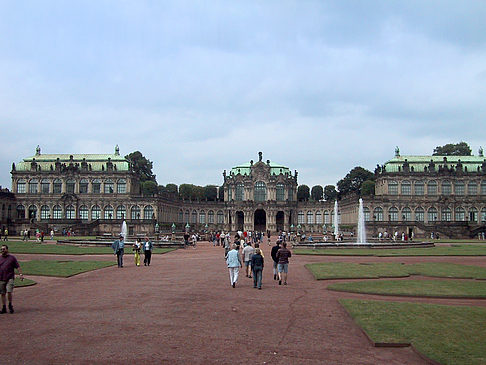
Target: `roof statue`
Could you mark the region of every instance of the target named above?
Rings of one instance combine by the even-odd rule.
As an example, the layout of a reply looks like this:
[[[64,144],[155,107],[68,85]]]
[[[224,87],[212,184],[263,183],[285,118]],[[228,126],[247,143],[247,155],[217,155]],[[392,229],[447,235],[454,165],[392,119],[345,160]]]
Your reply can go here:
[[[483,153],[483,149],[480,145],[478,152],[478,154],[480,157],[484,157]]]
[[[398,146],[396,146],[395,151],[395,157],[400,157],[400,151]]]
[[[262,152],[260,152],[258,153],[259,157],[259,162],[263,161],[262,160]]]
[[[119,148],[119,147],[117,144],[115,147],[115,155],[119,156],[120,155],[119,151],[120,153]]]
[[[36,156],[39,156],[41,154],[41,150],[39,144],[36,149]]]

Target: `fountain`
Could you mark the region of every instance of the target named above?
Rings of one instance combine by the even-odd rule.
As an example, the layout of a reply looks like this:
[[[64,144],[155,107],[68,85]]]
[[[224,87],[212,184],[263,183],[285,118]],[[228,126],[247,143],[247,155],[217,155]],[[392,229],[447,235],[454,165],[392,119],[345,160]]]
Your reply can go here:
[[[366,244],[366,237],[365,220],[363,206],[363,201],[361,197],[359,200],[358,225],[357,236],[357,244]]]
[[[338,239],[339,229],[338,204],[337,200],[335,200],[334,209],[333,226],[334,224],[334,235],[337,242]]]
[[[122,224],[121,229],[120,235],[123,236],[125,242],[126,242],[127,232],[127,225],[125,219]]]

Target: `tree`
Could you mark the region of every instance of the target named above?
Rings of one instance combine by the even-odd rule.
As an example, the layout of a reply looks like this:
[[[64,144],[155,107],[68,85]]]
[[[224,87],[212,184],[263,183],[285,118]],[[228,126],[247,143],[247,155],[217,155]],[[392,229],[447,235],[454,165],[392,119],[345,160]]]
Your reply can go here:
[[[151,180],[149,180],[141,183],[142,190],[142,194],[145,195],[150,195],[157,194],[158,192],[158,187],[156,182]]]
[[[225,187],[221,186],[219,188],[219,195],[218,197],[220,201],[224,201],[224,188]]]
[[[350,193],[359,193],[362,185],[364,181],[369,180],[374,181],[374,174],[370,171],[358,166],[352,169],[344,178],[340,180],[337,184],[339,191],[339,195],[343,196]]]
[[[172,194],[178,194],[178,186],[176,184],[170,183],[165,186],[166,190],[167,193]]]
[[[309,187],[306,185],[299,185],[297,191],[297,197],[298,201],[305,201],[309,200],[310,195],[309,191],[310,191]]]
[[[331,201],[336,199],[338,194],[334,185],[326,185],[324,188],[324,199],[327,201]]]
[[[461,143],[453,144],[447,144],[443,146],[437,146],[434,150],[433,155],[444,156],[470,156],[472,152],[471,148],[469,146],[466,142],[459,142]]]
[[[194,195],[194,185],[190,184],[181,184],[179,187],[179,194],[182,199],[188,199],[186,200],[193,199]]]
[[[375,182],[371,180],[367,180],[363,182],[360,192],[361,192],[361,196],[374,195],[375,193]]]
[[[208,185],[204,187],[204,196],[206,200],[211,201],[216,201],[217,197],[217,187],[213,185]]]
[[[317,201],[322,200],[323,198],[323,187],[320,185],[315,185],[317,186],[313,186],[311,190],[311,196],[312,200]]]
[[[135,151],[124,157],[130,162],[133,172],[139,177],[141,182],[149,181],[156,181],[155,176],[152,172],[153,164],[151,161],[144,157],[140,151]]]

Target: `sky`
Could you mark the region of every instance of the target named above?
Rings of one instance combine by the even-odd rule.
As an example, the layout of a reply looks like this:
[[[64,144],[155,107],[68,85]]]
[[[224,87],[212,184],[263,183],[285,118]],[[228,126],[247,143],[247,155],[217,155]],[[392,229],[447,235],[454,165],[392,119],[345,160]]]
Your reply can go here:
[[[398,146],[402,155],[430,155],[436,146],[466,141],[476,156],[480,146],[486,147],[484,132],[486,118],[486,1],[377,1],[250,1],[103,1],[44,1],[0,0],[0,186],[11,188],[11,165],[35,154],[37,144],[45,154],[112,153],[117,144],[123,156],[138,150],[153,163],[153,171],[160,185],[190,183],[198,185],[223,184],[222,172],[239,164],[258,160],[258,152],[263,151],[263,158],[298,171],[298,183],[309,185],[334,185],[357,165],[371,170],[394,157],[394,149]]]

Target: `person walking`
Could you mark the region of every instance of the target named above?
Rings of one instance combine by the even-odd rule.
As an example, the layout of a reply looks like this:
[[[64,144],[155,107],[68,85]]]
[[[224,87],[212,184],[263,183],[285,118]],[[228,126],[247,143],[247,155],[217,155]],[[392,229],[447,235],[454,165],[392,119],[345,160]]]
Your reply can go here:
[[[245,266],[245,271],[246,277],[252,278],[251,277],[251,264],[250,262],[251,258],[255,251],[255,250],[252,246],[250,241],[243,249],[242,251],[243,259]]]
[[[277,280],[278,274],[278,259],[276,255],[278,251],[281,247],[280,246],[280,240],[276,240],[276,245],[272,247],[271,254],[271,255],[273,262],[273,268],[274,280]]]
[[[112,248],[117,257],[117,263],[119,268],[122,268],[123,266],[124,245],[124,236],[120,235],[118,240],[115,240],[112,245]]]
[[[8,241],[8,237],[9,231],[8,233],[8,228],[5,228],[4,233],[3,241],[4,239],[4,241]]]
[[[12,315],[14,311],[12,301],[14,284],[15,270],[16,268],[22,281],[23,279],[23,275],[19,264],[17,260],[14,256],[9,254],[7,245],[1,245],[0,268],[0,292],[2,300],[2,309],[0,313],[1,314],[7,313],[6,300],[8,296],[8,305],[9,311]]]
[[[152,240],[151,242],[147,236],[145,237],[145,241],[143,245],[144,257],[144,266],[150,266],[151,261],[151,257],[153,248],[153,245]]]
[[[230,283],[233,288],[235,288],[235,285],[238,280],[238,278],[239,268],[242,267],[239,251],[238,252],[236,244],[232,244],[232,249],[227,253],[226,260],[227,266],[229,270],[230,279]]]
[[[259,248],[256,248],[254,253],[251,258],[251,266],[253,273],[254,288],[259,288],[257,289],[261,290],[262,284],[262,274],[264,266],[264,259]]]
[[[284,285],[287,285],[288,268],[289,260],[288,260],[291,256],[291,252],[287,249],[287,245],[285,241],[282,244],[283,247],[278,250],[276,256],[278,260],[278,265],[279,285],[283,284],[282,283],[282,278],[284,282]]]
[[[141,244],[138,238],[136,241],[133,246],[134,256],[135,264],[136,266],[140,266],[140,260]]]

